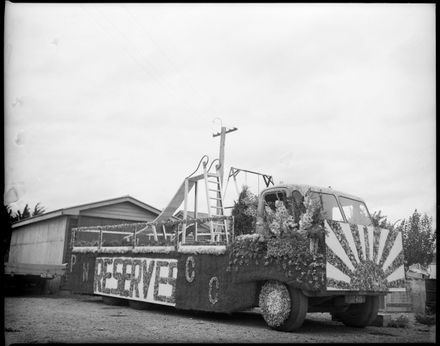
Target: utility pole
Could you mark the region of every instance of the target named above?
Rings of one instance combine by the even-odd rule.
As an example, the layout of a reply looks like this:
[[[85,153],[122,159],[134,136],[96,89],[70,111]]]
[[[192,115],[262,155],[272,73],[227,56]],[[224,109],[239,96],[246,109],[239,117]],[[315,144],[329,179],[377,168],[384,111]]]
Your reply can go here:
[[[223,187],[224,166],[225,144],[226,134],[238,130],[235,127],[231,129],[226,129],[226,127],[222,126],[221,128],[221,132],[219,133],[213,134],[213,137],[221,136],[220,139],[219,163],[218,167],[219,169],[220,176],[220,180]]]

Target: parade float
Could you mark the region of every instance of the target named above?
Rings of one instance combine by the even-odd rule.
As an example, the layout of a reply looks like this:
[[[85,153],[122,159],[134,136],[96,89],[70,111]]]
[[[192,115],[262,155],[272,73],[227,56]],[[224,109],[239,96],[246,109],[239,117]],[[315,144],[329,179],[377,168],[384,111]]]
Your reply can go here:
[[[173,306],[178,309],[231,313],[257,307],[269,327],[283,331],[293,331],[301,326],[308,312],[330,312],[347,326],[362,327],[369,325],[377,315],[380,296],[392,291],[405,291],[402,233],[373,226],[365,202],[360,198],[331,189],[303,185],[285,184],[274,186],[272,177],[264,174],[266,187],[257,197],[246,188],[242,191],[231,216],[225,215],[222,164],[222,153],[216,165],[204,155],[194,173],[187,176],[168,205],[153,222],[75,228],[72,240],[72,254],[76,263],[70,270],[87,285],[87,290],[102,296],[106,303],[114,304],[126,302],[134,308],[147,308],[151,303]],[[207,200],[208,217],[199,217],[197,201],[201,192]],[[183,203],[183,220],[176,219],[174,215]],[[189,195],[194,192],[194,206],[189,210]],[[235,177],[237,170],[231,169],[229,177]]]

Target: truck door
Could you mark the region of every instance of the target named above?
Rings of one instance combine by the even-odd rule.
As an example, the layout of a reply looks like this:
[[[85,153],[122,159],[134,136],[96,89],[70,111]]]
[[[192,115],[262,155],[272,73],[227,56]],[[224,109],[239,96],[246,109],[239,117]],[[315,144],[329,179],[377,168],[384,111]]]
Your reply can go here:
[[[366,205],[361,201],[345,197],[326,194],[321,194],[326,218],[325,224],[326,230],[326,283],[328,291],[354,291],[371,292],[404,291],[405,277],[403,262],[402,232],[392,231],[373,226]]]

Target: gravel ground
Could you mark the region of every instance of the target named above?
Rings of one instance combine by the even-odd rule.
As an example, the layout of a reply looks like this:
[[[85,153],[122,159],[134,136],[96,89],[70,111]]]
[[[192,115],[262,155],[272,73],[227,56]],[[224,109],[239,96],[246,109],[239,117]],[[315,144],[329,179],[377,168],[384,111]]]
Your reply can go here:
[[[84,295],[57,296],[53,295],[41,296],[5,297],[5,337],[6,345],[17,343],[143,343],[151,342],[168,343],[180,342],[191,343],[213,342],[268,343],[303,343],[308,342],[331,343],[434,343],[436,338],[435,326],[427,326],[416,322],[413,314],[406,314],[410,321],[406,328],[377,327],[372,326],[362,329],[349,328],[338,322],[332,321],[328,313],[309,313],[303,326],[300,330],[294,333],[285,333],[268,329],[261,315],[255,312],[236,313],[232,315],[181,311],[165,306],[153,305],[147,310],[136,310],[126,306],[113,306],[104,304],[101,297]]]

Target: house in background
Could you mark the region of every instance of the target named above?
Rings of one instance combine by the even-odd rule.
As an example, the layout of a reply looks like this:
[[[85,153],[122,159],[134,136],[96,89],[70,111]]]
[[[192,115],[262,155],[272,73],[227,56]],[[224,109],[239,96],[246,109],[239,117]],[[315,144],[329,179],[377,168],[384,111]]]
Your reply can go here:
[[[56,291],[64,288],[68,278],[72,261],[71,245],[72,229],[77,227],[107,225],[152,221],[160,214],[161,210],[157,209],[130,196],[124,196],[97,202],[90,203],[62,209],[31,217],[13,224],[8,261],[5,265],[5,274],[10,276],[33,277],[44,277],[53,279],[48,281],[51,291]]]
[[[433,258],[431,262],[428,267],[429,278],[432,279],[436,279],[436,252],[434,252]]]

